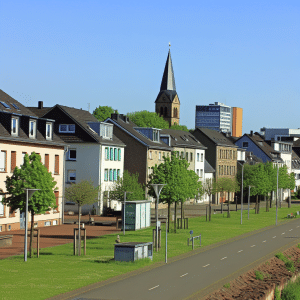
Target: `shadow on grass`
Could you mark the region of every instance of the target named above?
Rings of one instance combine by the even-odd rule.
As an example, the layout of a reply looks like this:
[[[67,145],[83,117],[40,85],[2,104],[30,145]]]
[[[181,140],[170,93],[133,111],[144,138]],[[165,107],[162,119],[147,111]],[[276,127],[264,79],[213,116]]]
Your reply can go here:
[[[98,259],[90,262],[97,263],[111,263],[115,261],[114,258],[109,258],[105,259]]]

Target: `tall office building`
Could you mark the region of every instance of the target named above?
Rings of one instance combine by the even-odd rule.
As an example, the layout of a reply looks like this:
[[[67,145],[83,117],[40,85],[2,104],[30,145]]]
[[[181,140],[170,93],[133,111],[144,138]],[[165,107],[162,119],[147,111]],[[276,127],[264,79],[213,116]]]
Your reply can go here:
[[[202,127],[224,132],[230,132],[234,136],[238,137],[242,135],[242,109],[237,107],[231,107],[219,102],[215,102],[214,104],[196,106],[195,127]]]

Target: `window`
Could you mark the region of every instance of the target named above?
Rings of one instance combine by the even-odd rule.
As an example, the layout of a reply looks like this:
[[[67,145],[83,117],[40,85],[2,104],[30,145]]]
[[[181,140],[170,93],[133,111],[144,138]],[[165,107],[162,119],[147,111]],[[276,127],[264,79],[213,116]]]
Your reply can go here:
[[[197,153],[197,162],[201,161],[200,160],[200,155],[201,154]]]
[[[181,155],[182,160],[184,157],[184,152],[182,150]]]
[[[45,168],[46,166],[48,173],[49,171],[49,154],[45,154]]]
[[[35,138],[36,136],[36,121],[32,120],[30,120],[29,123],[29,137],[31,138]]]
[[[3,217],[4,215],[4,204],[2,202],[3,197],[4,196],[0,195],[0,217]]]
[[[11,103],[14,108],[18,110],[20,110],[20,109],[15,103]]]
[[[159,160],[161,160],[161,152],[159,152]]]
[[[116,181],[117,179],[117,171],[115,168],[113,171],[113,181]]]
[[[200,172],[200,178],[204,177],[203,176],[203,169],[201,169]]]
[[[113,148],[110,148],[110,160],[112,161],[114,158],[114,153]]]
[[[159,135],[158,130],[153,129],[153,140],[154,142],[158,142],[159,140]]]
[[[116,148],[114,148],[114,160],[117,161],[118,159],[118,149]]]
[[[18,129],[19,119],[16,117],[12,117],[11,124],[11,135],[16,136],[18,136]]]
[[[152,159],[152,151],[149,151],[149,159]]]
[[[52,138],[52,123],[46,123],[46,138],[47,140],[51,140]]]
[[[109,149],[107,146],[105,149],[105,160],[109,160]]]
[[[201,155],[201,162],[203,162],[204,156],[202,152]]]
[[[109,181],[113,181],[113,171],[111,168],[109,171]]]
[[[193,159],[193,153],[190,153],[190,160],[192,163]]]
[[[197,174],[199,178],[199,169],[197,169]]]
[[[248,142],[243,142],[242,145],[243,148],[247,148],[248,146]]]
[[[76,182],[76,171],[74,170],[68,170],[68,182]]]
[[[60,124],[59,127],[59,132],[62,133],[75,133],[75,124]]]
[[[55,175],[59,174],[59,155],[55,155],[54,171],[54,174],[57,174]]]
[[[22,165],[24,163],[24,159],[26,152],[22,152]]]
[[[104,181],[108,181],[108,169],[105,169],[104,172]]]
[[[121,149],[118,149],[118,161],[121,161]]]
[[[59,191],[54,191],[54,193],[56,200],[56,204],[57,208],[54,209],[54,212],[59,212]],[[55,224],[53,223],[53,225],[57,225]]]
[[[51,226],[51,221],[45,221],[44,224],[44,226]]]
[[[120,169],[118,169],[117,172],[117,179],[120,178]]]
[[[5,108],[10,109],[11,109],[9,105],[2,101],[0,101],[0,102]]]
[[[58,224],[57,220],[53,220],[53,225],[57,225]]]
[[[71,160],[76,161],[76,149],[70,149],[68,152],[68,160]]]
[[[16,151],[11,151],[11,172],[12,174],[16,166]]]

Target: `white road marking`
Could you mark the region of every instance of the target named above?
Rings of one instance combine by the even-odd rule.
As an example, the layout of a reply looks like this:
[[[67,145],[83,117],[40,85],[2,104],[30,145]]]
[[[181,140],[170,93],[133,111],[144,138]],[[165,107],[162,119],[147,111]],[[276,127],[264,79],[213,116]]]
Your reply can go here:
[[[224,257],[220,260],[223,260],[227,258],[228,257]]]
[[[267,241],[265,240],[264,240],[263,243]]]
[[[149,289],[150,290],[154,289],[160,286],[158,285]]]
[[[272,237],[275,238],[276,238],[276,236]]]
[[[282,235],[286,233],[285,232],[283,233],[282,234]]]
[[[187,273],[182,275],[179,277],[183,277],[189,274]]]
[[[253,245],[250,247],[255,247],[257,245]]]
[[[211,264],[206,264],[208,265],[203,266],[204,268],[210,265]]]
[[[290,231],[294,230],[292,229],[288,230]]]
[[[239,253],[243,251],[244,250],[241,250],[236,253]]]

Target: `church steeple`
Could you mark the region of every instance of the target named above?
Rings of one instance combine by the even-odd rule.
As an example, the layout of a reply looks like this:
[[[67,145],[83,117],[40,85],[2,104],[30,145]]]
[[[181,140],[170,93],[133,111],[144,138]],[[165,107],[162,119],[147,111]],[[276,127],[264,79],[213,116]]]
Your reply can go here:
[[[160,91],[167,90],[171,90],[176,91],[176,89],[174,73],[173,69],[171,56],[170,49],[169,50],[167,60],[166,62],[164,71],[161,84]]]
[[[169,50],[160,87],[160,91],[155,101],[156,107],[155,111],[161,116],[168,122],[170,126],[174,124],[179,124],[180,102],[176,90],[175,80],[172,62],[170,48]]]

